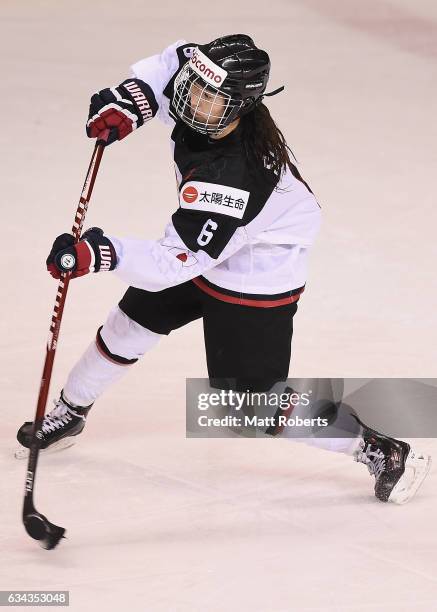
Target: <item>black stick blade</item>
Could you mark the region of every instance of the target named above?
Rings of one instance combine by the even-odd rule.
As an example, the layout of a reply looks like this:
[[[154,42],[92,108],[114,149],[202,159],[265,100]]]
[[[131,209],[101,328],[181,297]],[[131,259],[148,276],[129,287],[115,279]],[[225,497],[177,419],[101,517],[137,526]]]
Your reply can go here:
[[[29,536],[38,541],[42,548],[49,550],[55,548],[59,541],[64,537],[65,529],[53,524],[44,516],[35,510],[34,512],[23,516],[23,522],[26,530]]]

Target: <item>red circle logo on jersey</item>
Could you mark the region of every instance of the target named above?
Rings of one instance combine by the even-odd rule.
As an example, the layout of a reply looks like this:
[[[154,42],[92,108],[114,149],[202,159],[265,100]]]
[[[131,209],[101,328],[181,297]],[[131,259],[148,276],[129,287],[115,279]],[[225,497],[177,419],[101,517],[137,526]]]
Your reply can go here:
[[[189,186],[183,190],[182,195],[183,198],[186,203],[192,203],[196,200],[198,196],[198,192],[196,188],[192,186]]]

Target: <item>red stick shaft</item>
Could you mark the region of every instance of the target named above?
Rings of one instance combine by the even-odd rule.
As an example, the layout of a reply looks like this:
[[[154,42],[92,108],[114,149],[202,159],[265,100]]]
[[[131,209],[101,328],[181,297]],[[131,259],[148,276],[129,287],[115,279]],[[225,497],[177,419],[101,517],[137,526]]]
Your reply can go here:
[[[46,354],[39,392],[35,420],[36,428],[44,417],[54,360],[64,307],[70,279],[70,273],[66,273],[61,276],[58,286],[50,327],[46,350]],[[103,143],[97,143],[94,149],[85,180],[76,213],[72,229],[72,233],[75,239],[75,243],[79,241],[86,213],[105,146]]]

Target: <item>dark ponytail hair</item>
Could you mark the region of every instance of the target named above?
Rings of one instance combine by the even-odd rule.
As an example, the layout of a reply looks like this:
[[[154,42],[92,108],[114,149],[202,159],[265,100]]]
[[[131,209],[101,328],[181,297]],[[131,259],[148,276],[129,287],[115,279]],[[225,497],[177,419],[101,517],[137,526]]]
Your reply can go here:
[[[290,153],[297,164],[293,153],[287,144],[282,133],[271,116],[267,107],[261,102],[251,111],[241,118],[242,126],[242,132],[244,145],[248,159],[254,162],[255,167],[263,166],[272,170],[279,180],[288,167],[293,174],[296,175],[297,169],[290,159]]]

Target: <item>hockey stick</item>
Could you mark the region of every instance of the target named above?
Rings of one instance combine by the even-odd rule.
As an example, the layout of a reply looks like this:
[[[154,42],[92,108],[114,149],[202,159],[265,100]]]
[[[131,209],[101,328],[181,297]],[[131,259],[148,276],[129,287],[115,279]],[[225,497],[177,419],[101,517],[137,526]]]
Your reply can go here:
[[[53,549],[64,536],[65,529],[55,525],[35,509],[33,498],[37,465],[42,435],[41,428],[43,422],[56,350],[64,306],[71,274],[72,273],[64,273],[59,281],[46,349],[46,354],[41,381],[29,452],[25,484],[24,502],[22,515],[24,526],[29,536],[38,541],[44,549]],[[89,166],[76,212],[72,232],[75,242],[79,241],[87,209],[109,132],[109,129],[102,139],[97,140]]]

